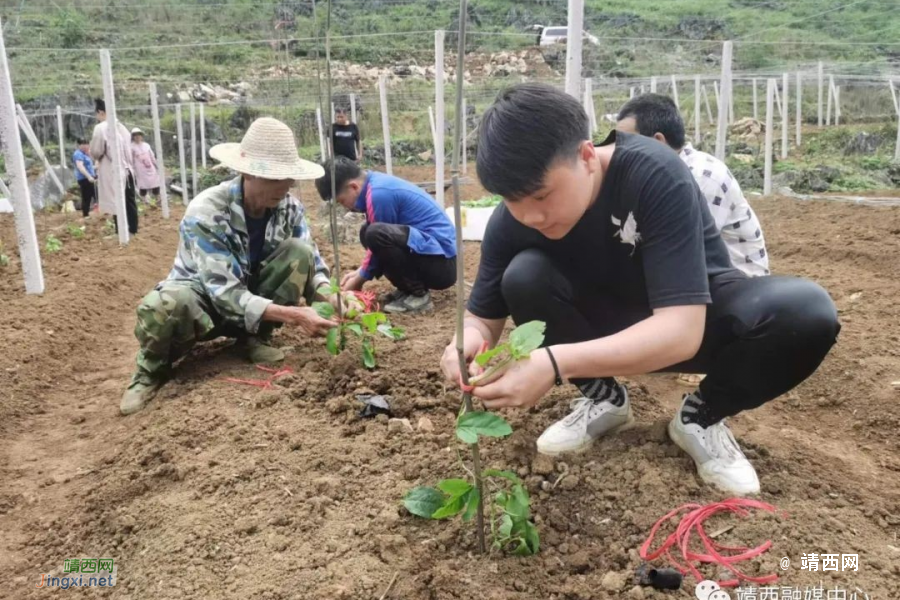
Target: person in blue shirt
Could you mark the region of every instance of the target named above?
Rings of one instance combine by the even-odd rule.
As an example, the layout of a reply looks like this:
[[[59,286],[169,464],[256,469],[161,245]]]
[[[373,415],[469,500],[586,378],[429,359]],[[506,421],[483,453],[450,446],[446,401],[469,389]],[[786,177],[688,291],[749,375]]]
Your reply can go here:
[[[85,139],[79,138],[77,141],[77,147],[73,155],[73,163],[75,166],[75,177],[80,189],[82,204],[82,212],[84,218],[89,218],[91,206],[96,197],[96,173],[93,162],[89,150],[89,144]]]
[[[327,201],[333,198],[346,209],[366,214],[366,222],[360,230],[360,239],[367,252],[359,269],[345,274],[340,281],[342,291],[360,290],[366,282],[384,275],[397,289],[386,297],[384,311],[391,313],[418,313],[434,310],[429,290],[445,290],[456,283],[456,248],[454,227],[442,209],[424,190],[400,178],[378,172],[362,170],[355,161],[339,156],[335,159],[335,187],[338,193],[332,194],[330,161],[325,162],[325,176],[315,181],[320,197]]]

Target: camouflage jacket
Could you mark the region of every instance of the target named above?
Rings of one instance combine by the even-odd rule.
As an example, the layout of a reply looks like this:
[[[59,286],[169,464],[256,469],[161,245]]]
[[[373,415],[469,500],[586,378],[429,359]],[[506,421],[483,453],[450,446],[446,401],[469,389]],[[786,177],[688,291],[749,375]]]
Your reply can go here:
[[[191,201],[180,224],[180,241],[173,267],[166,279],[166,283],[183,283],[209,296],[219,315],[226,321],[251,333],[257,332],[264,311],[272,301],[252,293],[248,288],[251,272],[248,235],[243,204],[241,178],[239,177],[205,190]],[[316,272],[313,283],[315,287],[329,281],[329,272],[311,235],[303,205],[289,193],[274,210],[266,230],[262,256],[264,261],[285,239],[298,238],[308,243],[313,248]]]

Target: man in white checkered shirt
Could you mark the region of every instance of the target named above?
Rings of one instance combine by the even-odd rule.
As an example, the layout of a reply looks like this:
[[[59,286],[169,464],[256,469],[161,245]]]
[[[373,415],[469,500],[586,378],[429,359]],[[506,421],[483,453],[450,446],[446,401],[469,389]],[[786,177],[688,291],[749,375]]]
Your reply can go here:
[[[737,181],[723,162],[708,154],[694,149],[690,143],[686,143],[684,123],[672,98],[658,94],[645,94],[634,98],[624,105],[618,115],[617,130],[629,133],[636,133],[654,138],[676,150],[684,163],[688,166],[707,201],[711,213],[728,250],[732,264],[750,277],[770,275],[768,259],[763,233],[756,215],[745,198]]]

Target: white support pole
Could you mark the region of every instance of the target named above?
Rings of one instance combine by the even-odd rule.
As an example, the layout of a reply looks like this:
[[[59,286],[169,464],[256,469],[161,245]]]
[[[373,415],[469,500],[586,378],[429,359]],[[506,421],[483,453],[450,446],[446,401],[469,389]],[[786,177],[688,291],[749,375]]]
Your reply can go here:
[[[801,144],[802,107],[802,76],[800,70],[796,74],[796,82],[795,95],[796,99],[795,128],[796,131],[795,136],[795,143],[797,148],[799,148]]]
[[[379,88],[381,115],[382,122],[385,164],[387,174],[392,174],[391,139],[390,135],[386,83],[386,78],[382,75],[379,79]]]
[[[631,86],[629,92],[629,99],[633,99],[635,95],[635,87]]]
[[[729,124],[733,124],[735,120],[734,101],[734,83],[733,78],[731,73],[729,73],[729,87],[727,100]]]
[[[752,93],[753,115],[753,120],[759,121],[758,106],[757,79],[758,78],[752,78]]]
[[[896,112],[900,112],[900,103],[898,103],[898,98],[895,87],[892,80],[889,79],[888,84],[889,82],[889,87],[891,94],[894,107]]]
[[[31,127],[29,122],[27,116],[21,106],[17,104],[16,107],[19,125],[38,157],[42,162],[47,173],[58,189],[63,197],[66,191],[45,154],[35,133]]]
[[[694,83],[694,143],[698,145],[701,143],[701,91],[700,76],[695,74]]]
[[[436,128],[433,107],[428,105],[428,112],[430,127],[431,134],[432,138],[433,151],[436,155],[437,151],[437,141]]]
[[[3,24],[0,22],[0,138],[3,142],[2,147],[7,173],[10,179],[9,199],[14,209],[15,228],[26,294],[42,294],[45,289],[39,246],[35,227],[21,142],[18,127],[16,111],[3,33]]]
[[[817,116],[818,127],[823,127],[823,111],[824,89],[824,65],[822,61],[819,61],[817,74],[818,76],[818,93]]]
[[[650,93],[657,93],[658,85],[658,78],[655,76],[651,76],[650,81]]]
[[[776,80],[770,77],[767,81],[766,110],[765,146],[764,181],[764,195],[772,194],[773,142],[774,110],[774,99],[776,84]]]
[[[567,38],[566,61],[565,92],[577,99],[581,97],[580,91],[582,67],[582,52],[584,9],[584,0],[568,0]]]
[[[706,87],[702,85],[701,90],[704,99],[708,120],[710,125],[715,124],[707,89]]]
[[[733,45],[731,41],[723,42],[719,96],[717,136],[715,150],[715,156],[720,160],[725,160],[727,137],[727,130],[729,122],[730,101],[732,82],[732,59]]]
[[[594,133],[597,129],[596,117],[592,100],[592,78],[584,78],[583,106],[588,118],[588,139],[592,138]]]
[[[58,134],[60,157],[60,165],[63,169],[67,168],[65,153],[65,142],[63,118],[61,106],[57,105],[56,109],[57,115]]]
[[[182,107],[180,103],[175,105],[176,128],[179,154],[180,174],[182,193],[182,200],[184,205],[188,205],[190,199],[190,195],[188,191],[187,180],[187,173],[185,153],[185,142],[183,130],[182,113]]]
[[[468,144],[467,139],[468,139],[467,130],[467,103],[465,98],[462,99],[462,118],[461,122],[462,130],[461,166],[461,173],[465,176],[467,173],[467,148]]]
[[[680,114],[681,111],[678,92],[677,82],[673,74],[671,77],[671,87],[672,97],[675,104]]]
[[[115,96],[111,65],[111,59],[109,50],[103,49],[100,53],[101,68],[107,119],[107,152],[111,155],[112,171],[112,176],[114,184],[119,242],[123,245],[129,243],[129,236],[125,200],[125,167],[122,161],[124,149],[120,149],[120,139],[118,133],[118,125]]]
[[[898,122],[898,126],[896,142],[895,146],[895,150],[894,161],[896,162],[900,162],[900,108],[897,112]]]
[[[835,115],[834,124],[839,125],[841,113],[840,102],[840,86],[834,86],[834,95]]]
[[[436,143],[435,158],[435,200],[442,211],[444,207],[445,153],[445,117],[444,78],[444,48],[445,32],[438,29],[435,33],[435,136]]]
[[[190,125],[191,129],[190,140],[191,165],[192,177],[192,191],[195,197],[199,192],[199,178],[197,170],[197,155],[196,132],[196,114],[195,103],[190,103]]]
[[[781,153],[782,159],[786,159],[788,155],[789,140],[788,142],[789,132],[789,77],[788,73],[783,73],[782,90],[782,104],[783,108],[782,115],[782,130]]]
[[[593,95],[592,93],[589,97],[589,102],[590,106],[589,113],[588,113],[592,123],[593,131],[597,131],[599,129],[596,114],[596,112]]]
[[[354,92],[349,94],[350,98],[351,118],[351,122],[356,124],[357,122],[356,96]]]
[[[325,142],[325,138],[323,130],[323,123],[321,109],[320,107],[316,107],[316,118],[317,126],[320,148],[320,155],[323,161],[327,158]]]
[[[775,96],[774,100],[775,104],[775,108],[778,116],[780,119],[783,115],[783,109],[780,97],[779,89],[776,82]]]
[[[329,118],[329,123],[333,123],[334,121],[335,113],[336,115],[335,103],[332,101],[330,105],[331,112]]]
[[[833,96],[834,83],[833,80],[833,75],[829,75],[828,84],[827,102],[826,104],[827,106],[825,120],[825,125],[830,125],[831,123]]]
[[[149,82],[149,88],[151,107],[152,119],[154,131],[154,142],[158,169],[161,207],[163,218],[169,219],[170,215],[166,182],[166,175],[164,158],[163,153],[163,146],[158,105],[158,96],[157,87],[155,82]]]
[[[205,104],[200,102],[199,109],[200,142],[200,152],[202,168],[207,169],[207,152],[206,137],[205,114]]]

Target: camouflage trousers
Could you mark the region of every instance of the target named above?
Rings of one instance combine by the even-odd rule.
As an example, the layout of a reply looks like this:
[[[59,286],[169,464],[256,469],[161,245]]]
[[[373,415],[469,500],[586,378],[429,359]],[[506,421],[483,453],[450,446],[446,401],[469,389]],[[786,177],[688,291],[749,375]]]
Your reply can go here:
[[[144,297],[138,307],[135,335],[141,346],[136,359],[135,379],[167,377],[173,363],[187,354],[196,343],[211,340],[222,336],[242,338],[249,335],[242,326],[232,320],[226,321],[217,311],[211,298],[199,285],[181,281],[164,281]],[[250,282],[249,288],[252,293],[272,300],[277,305],[296,306],[303,297],[310,304],[314,297],[313,280],[315,269],[313,250],[310,246],[296,239],[290,239],[281,243],[271,255],[264,260]],[[263,321],[255,335],[267,340],[279,324]]]

